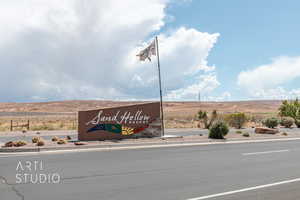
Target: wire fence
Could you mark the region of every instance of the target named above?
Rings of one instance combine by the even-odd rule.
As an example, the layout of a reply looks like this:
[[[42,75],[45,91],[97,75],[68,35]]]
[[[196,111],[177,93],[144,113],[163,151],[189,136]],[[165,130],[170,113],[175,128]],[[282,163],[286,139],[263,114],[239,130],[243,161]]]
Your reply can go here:
[[[28,131],[51,130],[73,130],[77,129],[78,125],[78,120],[77,113],[10,113],[6,113],[0,112],[0,131],[20,131],[24,130]]]

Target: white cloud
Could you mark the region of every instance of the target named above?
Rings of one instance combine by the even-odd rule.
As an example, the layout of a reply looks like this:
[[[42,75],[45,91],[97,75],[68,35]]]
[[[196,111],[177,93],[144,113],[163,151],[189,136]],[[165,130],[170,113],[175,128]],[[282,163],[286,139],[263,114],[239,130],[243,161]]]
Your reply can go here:
[[[201,75],[197,81],[197,82],[184,88],[179,88],[181,89],[174,90],[168,93],[166,97],[167,100],[178,100],[182,99],[189,100],[197,100],[199,92],[200,92],[201,95],[206,95],[208,94],[220,85],[215,74],[209,74],[205,75]]]
[[[287,90],[282,87],[278,87],[267,89],[256,89],[254,94],[252,95],[255,97],[261,99],[292,99],[299,98],[300,96],[300,89],[297,89]]]
[[[135,55],[143,46],[142,42],[158,31],[164,26],[166,17],[165,8],[170,1],[164,0],[130,0],[124,1],[114,0],[108,1],[86,0],[74,0],[66,1],[54,0],[50,1],[32,0],[13,0],[0,2],[0,68],[1,72],[0,87],[2,101],[16,101],[44,99],[52,100],[57,99],[91,98],[116,99],[149,99],[157,97],[157,69],[155,63],[140,63]],[[219,85],[214,71],[216,67],[207,65],[207,57],[216,42],[219,35],[200,32],[194,29],[189,29],[182,27],[168,34],[163,33],[159,35],[163,84],[164,88],[172,94],[177,93],[179,98],[185,98],[192,94],[200,89],[211,91]],[[210,84],[199,83],[203,79]],[[179,94],[182,90],[183,94]]]
[[[214,101],[218,102],[223,101],[230,101],[231,99],[231,93],[227,91],[223,92],[221,95],[217,96],[206,96],[204,97],[204,101]]]
[[[259,66],[254,69],[246,71],[241,72],[238,76],[238,85],[243,89],[247,91],[252,97],[268,99],[283,98],[287,98],[299,95],[300,88],[289,91],[282,86],[283,85],[300,77],[300,57],[292,57],[282,56],[284,57],[279,57],[272,60],[272,63],[265,65]]]

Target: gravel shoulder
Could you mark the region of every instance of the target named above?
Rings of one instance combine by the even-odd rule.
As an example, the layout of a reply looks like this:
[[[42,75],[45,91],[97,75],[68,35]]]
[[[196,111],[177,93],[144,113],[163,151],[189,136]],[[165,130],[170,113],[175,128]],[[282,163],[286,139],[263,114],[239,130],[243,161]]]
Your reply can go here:
[[[23,140],[27,141],[27,145],[20,147],[4,147],[0,148],[0,151],[4,152],[25,151],[32,151],[64,149],[81,148],[108,147],[123,146],[166,144],[191,143],[197,143],[201,142],[205,143],[210,142],[220,142],[235,141],[244,140],[248,141],[255,140],[291,138],[300,138],[300,130],[295,128],[296,129],[280,129],[280,132],[274,135],[266,134],[258,134],[254,133],[254,129],[243,129],[239,130],[243,133],[236,133],[236,129],[232,129],[227,136],[225,140],[219,140],[209,139],[207,134],[207,130],[192,129],[182,130],[173,129],[166,132],[169,137],[161,138],[149,138],[129,139],[117,140],[95,141],[84,142],[82,145],[76,145],[74,143],[77,139],[77,135],[76,131],[49,131],[41,132],[37,135],[36,132],[16,133],[11,133],[10,136],[0,136],[0,145],[2,146],[6,141],[19,140]],[[66,138],[66,135],[70,135],[72,139],[66,144],[59,145],[55,142],[52,142],[51,139],[53,136],[57,136],[62,139]],[[32,143],[31,140],[33,136],[37,136],[41,137],[45,142],[45,146],[39,147]],[[190,133],[190,135],[180,135],[181,132]],[[249,137],[242,136],[245,132],[249,133]],[[23,136],[14,136],[18,134],[23,134]],[[283,132],[287,133],[287,135],[283,135]]]

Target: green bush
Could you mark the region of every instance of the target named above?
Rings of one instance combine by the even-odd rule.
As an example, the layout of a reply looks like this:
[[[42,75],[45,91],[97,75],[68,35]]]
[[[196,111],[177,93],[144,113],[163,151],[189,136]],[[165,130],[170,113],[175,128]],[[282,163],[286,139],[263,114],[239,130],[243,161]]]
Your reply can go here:
[[[295,125],[296,123],[297,128],[300,128],[300,120],[295,120]]]
[[[235,132],[238,134],[242,134],[242,131],[238,130]]]
[[[241,129],[246,122],[247,121],[247,117],[246,117],[245,113],[232,113],[234,114],[229,114],[226,118],[226,120],[232,128],[233,127],[239,129]]]
[[[283,117],[280,122],[280,125],[286,127],[284,128],[289,128],[294,124],[294,120],[292,118],[284,117]]]
[[[224,122],[222,121],[218,121],[214,123],[213,124],[209,130],[209,138],[218,139],[224,139],[224,137],[229,131],[228,125]]]
[[[246,133],[243,134],[244,137],[250,137],[250,134],[246,132]]]
[[[266,127],[270,128],[274,128],[278,126],[278,119],[273,117],[265,119],[263,123]]]

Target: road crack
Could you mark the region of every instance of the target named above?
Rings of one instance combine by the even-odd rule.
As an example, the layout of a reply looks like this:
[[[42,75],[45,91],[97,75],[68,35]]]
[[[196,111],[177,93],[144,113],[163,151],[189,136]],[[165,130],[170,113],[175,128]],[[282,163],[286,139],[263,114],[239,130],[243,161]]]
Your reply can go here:
[[[80,179],[84,179],[100,177],[120,176],[135,175],[145,174],[152,173],[163,172],[167,172],[173,169],[171,168],[165,168],[161,169],[145,170],[130,171],[126,172],[115,173],[107,174],[95,174],[79,176],[66,177],[61,179],[62,181],[69,180]]]
[[[3,183],[4,183],[11,188],[12,191],[19,197],[23,200],[25,200],[25,196],[19,191],[15,188],[15,184],[12,184],[8,183],[7,179],[5,177],[1,176],[0,177],[0,181],[2,178]]]

